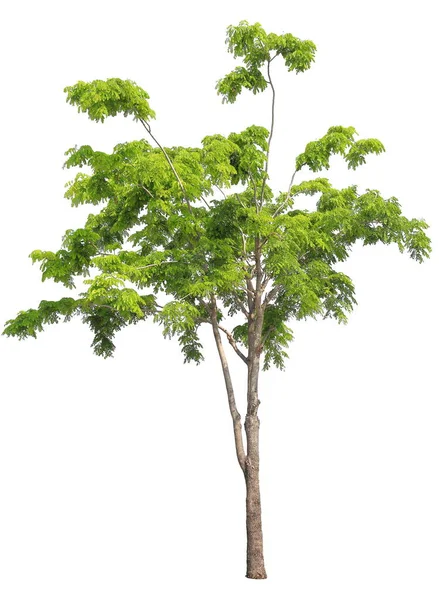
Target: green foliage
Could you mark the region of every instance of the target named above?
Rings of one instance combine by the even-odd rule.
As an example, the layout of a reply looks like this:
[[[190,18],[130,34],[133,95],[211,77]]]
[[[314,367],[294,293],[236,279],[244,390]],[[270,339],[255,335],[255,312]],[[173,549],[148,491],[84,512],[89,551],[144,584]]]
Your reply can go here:
[[[81,81],[72,86],[66,87],[64,90],[67,95],[67,103],[78,107],[78,112],[86,112],[91,120],[103,122],[108,117],[122,113],[125,117],[132,114],[134,119],[147,121],[155,117],[155,113],[150,107],[148,101],[149,95],[132,81],[115,78],[105,80],[96,80],[89,83]]]
[[[284,315],[282,309],[278,306],[268,306],[265,312],[262,332],[264,343],[264,349],[265,353],[264,357],[263,370],[268,370],[271,364],[282,370],[285,368],[285,359],[289,357],[285,350],[293,339],[293,331],[284,323]]]
[[[246,21],[242,21],[236,26],[229,26],[227,29],[226,43],[228,47],[228,51],[236,58],[242,58],[246,66],[259,68],[270,59],[270,46],[268,43],[268,37],[262,26],[258,23],[251,25]]]
[[[238,26],[230,26],[227,30],[227,39],[228,51],[236,58],[242,58],[245,66],[239,66],[217,82],[217,93],[223,97],[223,102],[234,103],[244,87],[256,94],[263,91],[267,88],[268,82],[260,69],[265,65],[268,64],[278,56],[282,56],[288,71],[303,72],[309,69],[314,59],[316,48],[315,44],[307,39],[303,41],[288,33],[283,35],[277,35],[273,33],[267,34],[258,22],[252,26],[246,21],[241,21]]]
[[[304,152],[297,157],[296,162],[296,170],[299,171],[304,165],[308,166],[311,171],[315,172],[329,168],[329,160],[331,155],[339,154],[344,158],[348,165],[348,169],[355,169],[360,165],[365,164],[365,156],[372,153],[379,154],[384,151],[384,146],[378,139],[372,139],[354,140],[354,135],[357,133],[353,127],[334,126],[329,128],[327,134],[320,139],[307,144]]]
[[[355,185],[336,190],[325,177],[297,182],[275,195],[268,185],[267,161],[270,133],[264,126],[252,125],[238,133],[206,135],[198,147],[163,147],[144,139],[118,144],[109,154],[85,145],[67,150],[65,168],[80,169],[66,187],[65,197],[75,206],[88,204],[96,208],[80,229],[66,231],[58,251],[35,250],[31,254],[32,262],[39,262],[43,280],[51,279],[72,290],[79,276],[86,289],[76,298],[40,302],[38,308],[20,312],[15,319],[7,321],[4,334],[21,338],[34,337],[47,326],[79,315],[93,333],[92,346],[95,353],[106,358],[114,353],[114,335],[124,327],[151,317],[162,326],[165,337],[177,337],[186,362],[203,360],[199,331],[201,324],[212,324],[209,306],[218,306],[216,318],[220,323],[228,316],[240,315],[246,318],[228,334],[230,343],[249,349],[249,328],[255,320],[254,289],[259,280],[263,318],[260,350],[264,355],[263,368],[284,368],[287,348],[293,337],[288,321],[310,318],[332,318],[344,323],[356,302],[353,281],[335,267],[347,259],[355,242],[393,244],[419,263],[428,257],[431,248],[424,220],[405,218],[397,198],[384,199],[378,191],[369,189],[361,193]],[[315,45],[308,40],[302,41],[288,33],[280,35],[265,32],[261,25],[242,22],[227,29],[228,51],[244,62],[216,84],[225,102],[234,102],[244,88],[259,93],[269,85],[263,70],[280,57],[289,71],[299,73],[309,69],[315,57]],[[141,122],[150,134],[149,120],[154,118],[147,93],[130,80],[111,79],[82,82],[66,88],[68,102],[97,122],[120,113]],[[350,170],[363,165],[368,154],[380,154],[385,148],[377,139],[358,139],[354,127],[331,126],[321,139],[310,142],[296,160],[296,173],[306,167],[314,173],[329,168],[331,155],[341,155]],[[309,208],[301,211],[294,206],[300,196],[309,198]],[[159,305],[158,296],[165,296],[164,306]]]
[[[223,102],[234,103],[244,88],[252,91],[255,95],[265,90],[268,84],[265,78],[258,68],[254,68],[237,67],[217,83],[217,91],[219,95],[223,96]]]
[[[232,176],[231,183],[236,184],[240,182],[244,184],[249,181],[260,182],[265,174],[264,170],[264,165],[268,148],[268,143],[269,131],[263,127],[257,126],[251,126],[239,134],[233,133],[229,135],[229,140],[234,143],[237,149],[230,157],[230,162],[236,171],[236,175]]]
[[[123,328],[128,323],[118,313],[108,306],[93,305],[83,316],[83,322],[89,326],[94,335],[91,345],[96,355],[106,358],[112,356],[115,349],[113,341],[115,334]]]
[[[58,301],[41,301],[37,309],[30,309],[26,311],[20,311],[15,319],[6,321],[6,327],[3,333],[9,336],[17,336],[20,340],[30,336],[36,338],[38,332],[43,331],[44,324],[51,324],[58,323],[62,315],[67,322],[78,311],[80,302],[72,298],[63,298]]]
[[[310,68],[315,59],[316,46],[311,40],[301,40],[288,33],[283,35],[270,34],[268,38],[271,49],[275,51],[277,55],[281,55],[284,59],[285,64],[289,72],[294,71],[298,73],[304,72]]]
[[[70,289],[75,287],[73,276],[78,275],[88,275],[92,257],[97,251],[96,243],[100,240],[98,234],[85,228],[76,230],[68,230],[63,238],[62,248],[55,253],[48,251],[35,250],[30,255],[33,263],[38,261],[41,262],[40,268],[43,274],[41,280],[52,279],[56,282],[60,282]]]
[[[206,175],[209,179],[212,185],[220,187],[230,188],[233,180],[237,174],[237,170],[232,163],[232,156],[237,155],[240,151],[240,147],[230,140],[219,134],[210,136],[206,136],[202,141],[203,146],[202,159]]]
[[[183,362],[189,362],[193,361],[198,364],[203,360],[203,356],[201,352],[202,346],[199,340],[197,331],[199,326],[202,321],[202,311],[192,303],[183,301],[171,301],[166,304],[159,313],[155,313],[154,320],[163,325],[163,335],[170,339],[176,335],[178,336],[178,340],[185,358]]]
[[[303,183],[293,187],[291,193],[292,199],[299,194],[311,194],[322,192],[315,212],[288,210],[274,217],[271,235],[267,239],[265,258],[265,271],[280,290],[277,300],[277,307],[283,311],[283,320],[321,316],[334,318],[340,322],[345,322],[355,303],[353,284],[347,276],[335,270],[332,265],[346,260],[355,242],[360,241],[365,245],[396,243],[401,252],[407,251],[412,258],[420,262],[429,256],[430,242],[425,233],[427,225],[424,221],[416,219],[410,220],[403,216],[398,201],[393,197],[386,200],[375,190],[368,190],[363,194],[359,194],[355,186],[340,190],[333,188],[326,179]],[[282,206],[283,194],[276,206]]]

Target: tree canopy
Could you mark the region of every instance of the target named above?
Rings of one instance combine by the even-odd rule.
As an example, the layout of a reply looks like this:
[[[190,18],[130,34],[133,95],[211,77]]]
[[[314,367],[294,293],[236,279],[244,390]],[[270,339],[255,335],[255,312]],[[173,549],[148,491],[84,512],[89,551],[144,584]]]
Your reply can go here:
[[[329,169],[332,155],[340,155],[352,171],[364,164],[369,154],[381,154],[385,148],[378,139],[361,139],[353,126],[331,126],[322,137],[307,144],[297,157],[288,190],[275,191],[269,184],[269,152],[274,129],[252,124],[239,132],[206,136],[197,147],[163,147],[155,136],[150,122],[156,117],[149,104],[149,94],[132,81],[113,78],[66,86],[67,101],[97,123],[120,114],[138,121],[146,138],[118,144],[109,154],[85,145],[67,150],[65,168],[77,171],[64,193],[73,206],[89,204],[95,207],[82,228],[66,231],[59,251],[35,250],[29,256],[40,265],[43,280],[52,279],[73,290],[78,277],[87,285],[85,292],[55,301],[42,301],[37,308],[23,311],[6,323],[5,335],[22,337],[35,336],[47,325],[78,316],[92,329],[94,353],[106,357],[113,355],[115,334],[124,327],[150,317],[162,326],[165,337],[177,337],[186,361],[200,362],[203,358],[199,330],[202,323],[211,323],[214,300],[218,322],[236,352],[246,362],[245,349],[248,344],[248,328],[254,306],[256,268],[260,264],[263,321],[261,344],[265,369],[273,365],[282,369],[292,335],[290,321],[319,316],[345,322],[356,301],[353,281],[336,267],[347,259],[356,242],[394,244],[413,259],[421,263],[431,252],[424,220],[406,218],[396,197],[385,198],[375,189],[360,190],[354,185],[338,190],[325,178],[311,175]],[[265,32],[259,23],[251,25],[244,21],[227,29],[227,49],[243,63],[216,83],[223,102],[234,103],[245,89],[257,94],[270,88],[275,94],[269,67],[274,60],[283,60],[288,72],[302,73],[311,67],[317,49],[311,41]],[[241,315],[242,322],[229,331],[222,327],[226,316]],[[309,209],[296,209],[298,199],[309,196]],[[159,295],[165,295],[166,301],[159,305]]]

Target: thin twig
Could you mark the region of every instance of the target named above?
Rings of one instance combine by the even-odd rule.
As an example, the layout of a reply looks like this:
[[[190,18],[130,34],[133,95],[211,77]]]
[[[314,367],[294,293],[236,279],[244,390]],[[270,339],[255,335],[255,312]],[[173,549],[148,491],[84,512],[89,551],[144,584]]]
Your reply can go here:
[[[206,199],[202,196],[200,196],[201,199],[209,210],[210,210],[210,206]]]
[[[179,261],[162,261],[158,263],[155,263],[143,266],[138,266],[138,267],[130,265],[126,265],[129,267],[137,270],[155,267],[158,266],[165,264],[182,263]]]
[[[226,194],[224,192],[219,186],[215,185],[213,186],[218,189],[219,192],[223,195],[224,199],[227,199]]]
[[[144,188],[144,191],[148,193],[148,195],[152,198],[154,198],[153,194],[142,184],[139,184],[139,185],[143,190]]]
[[[234,299],[236,303],[241,309],[241,310],[247,319],[249,317],[249,313],[244,304],[242,301],[235,297]]]

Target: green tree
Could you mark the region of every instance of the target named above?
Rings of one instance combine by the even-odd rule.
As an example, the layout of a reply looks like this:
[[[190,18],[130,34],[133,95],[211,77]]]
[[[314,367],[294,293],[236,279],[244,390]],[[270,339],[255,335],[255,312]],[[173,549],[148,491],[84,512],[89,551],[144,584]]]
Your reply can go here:
[[[255,124],[238,133],[205,136],[198,148],[163,147],[156,138],[150,125],[155,116],[147,93],[133,82],[114,79],[79,82],[65,89],[68,102],[97,123],[115,115],[133,116],[148,138],[119,144],[109,154],[84,145],[67,150],[66,168],[80,168],[64,194],[74,206],[85,204],[100,206],[80,229],[67,231],[58,252],[34,250],[30,258],[40,263],[43,280],[50,278],[72,290],[78,277],[85,278],[85,292],[55,301],[42,301],[37,308],[23,311],[6,323],[4,334],[22,339],[40,333],[45,325],[80,316],[93,332],[93,352],[106,358],[114,354],[114,336],[119,329],[150,317],[162,326],[165,337],[177,337],[186,362],[203,360],[199,329],[204,324],[212,329],[223,373],[232,420],[237,458],[246,483],[247,534],[247,578],[266,578],[263,553],[259,474],[259,449],[258,386],[260,371],[273,365],[282,369],[293,334],[288,324],[295,319],[332,318],[344,323],[355,302],[352,279],[335,268],[347,258],[355,242],[394,244],[421,263],[430,253],[425,221],[404,217],[397,198],[384,199],[376,189],[359,190],[355,185],[342,189],[334,188],[326,177],[309,178],[309,174],[329,169],[331,156],[338,153],[352,170],[363,164],[368,154],[385,151],[378,139],[359,139],[354,127],[332,126],[320,139],[310,142],[297,157],[288,190],[274,192],[269,185],[269,165],[275,113],[275,90],[270,71],[273,60],[283,60],[288,71],[305,72],[314,60],[316,45],[287,34],[267,34],[260,24],[240,23],[227,29],[228,50],[243,63],[218,82],[217,90],[225,102],[234,103],[244,88],[256,94],[268,89],[272,96],[270,130]],[[225,339],[247,368],[247,402],[244,435],[223,341]],[[300,210],[294,206],[302,196],[314,196],[312,209]],[[227,316],[240,320],[232,329],[226,325]]]

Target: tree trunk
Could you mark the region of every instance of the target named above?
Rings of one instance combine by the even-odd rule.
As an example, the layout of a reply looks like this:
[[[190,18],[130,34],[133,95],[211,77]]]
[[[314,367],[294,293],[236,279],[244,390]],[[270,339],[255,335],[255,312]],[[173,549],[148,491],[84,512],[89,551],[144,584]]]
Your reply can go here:
[[[258,395],[260,360],[262,349],[262,333],[264,314],[262,303],[262,275],[260,255],[259,237],[255,242],[256,286],[253,286],[250,280],[246,281],[249,292],[248,347],[247,411],[245,422],[245,427],[247,442],[247,449],[245,475],[247,494],[246,499],[247,549],[247,577],[253,579],[263,579],[267,577],[264,564],[259,472],[259,425],[258,410],[260,402]]]
[[[245,427],[247,438],[247,453],[245,474],[246,488],[247,493],[246,498],[247,553],[247,570],[246,577],[253,579],[264,579],[267,577],[264,564],[260,492],[259,477],[259,418],[255,415],[247,415],[245,422]]]

